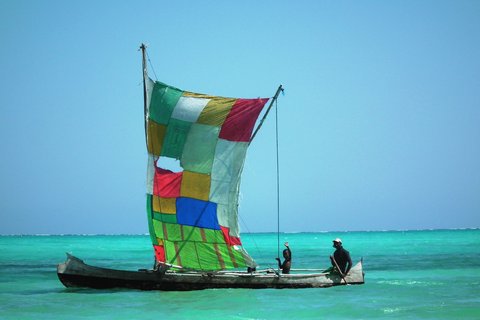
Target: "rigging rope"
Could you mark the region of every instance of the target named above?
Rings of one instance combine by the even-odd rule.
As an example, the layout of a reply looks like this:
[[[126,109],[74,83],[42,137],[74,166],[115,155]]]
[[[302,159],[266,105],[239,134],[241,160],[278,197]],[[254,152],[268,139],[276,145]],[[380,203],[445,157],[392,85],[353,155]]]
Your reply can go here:
[[[158,81],[158,80],[155,70],[148,54],[148,51],[145,50],[146,55],[151,68],[155,77],[155,80]]]
[[[279,152],[278,121],[278,103],[276,99],[275,102],[275,110],[276,115],[275,119],[276,137],[276,168],[277,174],[276,178],[277,182],[277,250],[278,256],[280,259],[280,194],[280,182],[279,161]]]

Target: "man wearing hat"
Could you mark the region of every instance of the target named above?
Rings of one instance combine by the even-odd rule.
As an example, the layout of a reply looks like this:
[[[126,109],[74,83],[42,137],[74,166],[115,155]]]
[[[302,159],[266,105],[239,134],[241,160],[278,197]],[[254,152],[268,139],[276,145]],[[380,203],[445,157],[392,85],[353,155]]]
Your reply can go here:
[[[342,240],[339,238],[337,238],[333,240],[333,247],[337,249],[336,250],[333,255],[334,256],[330,256],[330,259],[332,263],[332,266],[336,267],[336,266],[340,269],[339,271],[343,277],[344,276],[347,275],[352,266],[352,261],[349,252],[343,248],[342,244]]]

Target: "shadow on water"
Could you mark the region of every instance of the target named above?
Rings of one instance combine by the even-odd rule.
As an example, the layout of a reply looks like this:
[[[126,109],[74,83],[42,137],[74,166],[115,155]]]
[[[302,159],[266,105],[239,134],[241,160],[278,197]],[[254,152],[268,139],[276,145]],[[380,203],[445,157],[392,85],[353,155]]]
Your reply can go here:
[[[83,294],[87,295],[94,294],[104,294],[123,293],[140,292],[144,292],[146,291],[134,290],[136,289],[122,288],[103,289],[81,288],[62,288],[57,292],[64,294]]]
[[[64,293],[62,292],[66,289],[58,287],[60,288],[53,288],[37,289],[23,290],[15,294],[25,296],[36,295],[55,294]]]

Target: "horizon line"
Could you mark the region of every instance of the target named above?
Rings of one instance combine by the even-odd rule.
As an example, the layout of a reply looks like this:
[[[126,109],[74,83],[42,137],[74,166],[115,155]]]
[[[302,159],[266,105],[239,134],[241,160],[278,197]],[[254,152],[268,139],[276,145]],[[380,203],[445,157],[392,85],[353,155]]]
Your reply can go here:
[[[442,228],[434,229],[436,228],[413,229],[402,229],[394,230],[396,229],[374,230],[360,230],[326,231],[290,231],[278,232],[281,234],[301,234],[324,233],[351,233],[384,232],[407,232],[430,231],[451,231],[474,230],[479,230],[479,227],[469,227],[465,228]],[[39,236],[37,237],[46,236],[149,236],[149,233],[64,233],[44,234],[40,233],[36,234],[22,233],[17,234],[0,234],[1,237],[14,236]],[[242,235],[253,234],[278,234],[274,231],[262,231],[260,232],[243,232]]]

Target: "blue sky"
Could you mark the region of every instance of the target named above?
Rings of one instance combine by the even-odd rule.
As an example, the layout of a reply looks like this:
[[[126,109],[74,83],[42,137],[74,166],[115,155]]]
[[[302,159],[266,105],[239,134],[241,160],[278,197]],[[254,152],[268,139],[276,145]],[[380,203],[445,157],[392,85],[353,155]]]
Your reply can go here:
[[[279,100],[281,214],[280,229],[285,232],[451,228],[480,228],[480,1],[74,1],[43,1],[5,0],[0,2],[0,85],[0,144],[3,152],[0,158],[0,234],[146,233],[145,190],[147,155],[144,142],[140,42],[146,42],[157,79],[186,90],[218,95],[245,97],[272,96],[280,83],[286,90]],[[247,156],[241,188],[240,214],[242,231],[276,231],[275,118],[272,113],[252,145]]]

